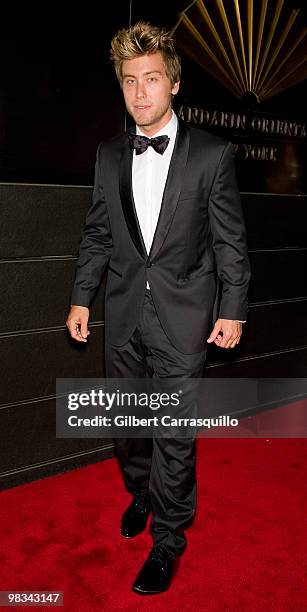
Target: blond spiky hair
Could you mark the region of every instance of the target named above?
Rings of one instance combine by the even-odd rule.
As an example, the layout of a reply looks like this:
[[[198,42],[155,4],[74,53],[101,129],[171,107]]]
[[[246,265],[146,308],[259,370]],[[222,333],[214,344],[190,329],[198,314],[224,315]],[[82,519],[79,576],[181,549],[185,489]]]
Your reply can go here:
[[[147,54],[153,54],[160,51],[162,55],[166,73],[170,81],[172,86],[180,80],[181,72],[181,62],[174,45],[174,40],[171,33],[164,28],[159,28],[143,21],[139,21],[134,25],[129,28],[120,29],[112,39],[111,44],[110,57],[113,63],[118,80],[122,87],[122,65],[124,60],[130,59]]]

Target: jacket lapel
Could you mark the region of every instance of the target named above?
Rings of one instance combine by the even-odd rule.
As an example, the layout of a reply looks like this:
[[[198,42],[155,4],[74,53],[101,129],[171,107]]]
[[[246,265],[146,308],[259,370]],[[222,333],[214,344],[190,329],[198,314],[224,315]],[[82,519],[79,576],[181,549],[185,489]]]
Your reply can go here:
[[[188,155],[190,138],[188,129],[182,120],[178,119],[178,128],[173,152],[163,195],[160,212],[156,229],[150,251],[148,256],[139,224],[132,191],[132,158],[133,154],[129,146],[129,142],[127,137],[123,150],[120,165],[120,191],[121,201],[126,222],[132,239],[138,251],[143,258],[153,260],[157,255],[165,240],[171,224],[176,209],[182,186]],[[135,132],[135,126],[128,131]]]
[[[146,247],[143,239],[141,230],[139,225],[138,218],[133,197],[132,186],[132,161],[133,153],[130,148],[128,137],[126,137],[124,144],[120,164],[120,171],[119,175],[120,183],[119,185],[120,189],[120,194],[123,211],[129,232],[137,250],[143,258],[147,259]],[[128,130],[134,132],[135,132],[135,127]]]
[[[190,139],[189,131],[184,122],[178,119],[178,126],[176,138],[163,195],[159,217],[149,255],[150,262],[156,257],[164,242],[171,225],[172,220],[176,209],[182,186],[188,156]]]

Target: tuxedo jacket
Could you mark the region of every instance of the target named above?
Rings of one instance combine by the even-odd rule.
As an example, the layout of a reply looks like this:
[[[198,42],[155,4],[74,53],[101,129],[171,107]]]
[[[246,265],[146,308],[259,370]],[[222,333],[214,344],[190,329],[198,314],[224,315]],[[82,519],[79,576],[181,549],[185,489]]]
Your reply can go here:
[[[207,339],[217,318],[246,320],[248,305],[247,293],[250,276],[250,266],[247,252],[245,227],[233,160],[233,146],[231,142],[206,131],[189,126],[179,119],[176,139],[166,182],[157,225],[150,250],[147,254],[138,220],[132,192],[132,156],[127,133],[99,145],[97,150],[93,196],[82,231],[71,300],[71,304],[89,307],[104,274],[107,269],[105,297],[105,339],[112,344],[120,347],[127,342],[137,327],[148,279],[154,304],[162,327],[176,349],[187,354],[205,350]],[[135,126],[128,131],[135,131]]]

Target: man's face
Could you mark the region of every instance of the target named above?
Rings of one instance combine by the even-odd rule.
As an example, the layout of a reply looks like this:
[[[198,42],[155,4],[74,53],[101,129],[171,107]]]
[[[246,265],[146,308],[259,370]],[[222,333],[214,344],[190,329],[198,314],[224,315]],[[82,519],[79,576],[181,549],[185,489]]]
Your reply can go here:
[[[122,87],[126,106],[129,113],[133,118],[138,126],[149,136],[153,135],[167,124],[171,117],[171,105],[172,99],[171,94],[175,95],[178,91],[179,87],[179,82],[175,83],[173,87],[165,71],[161,51],[154,54],[148,54],[128,60],[124,60],[122,66],[123,82]]]

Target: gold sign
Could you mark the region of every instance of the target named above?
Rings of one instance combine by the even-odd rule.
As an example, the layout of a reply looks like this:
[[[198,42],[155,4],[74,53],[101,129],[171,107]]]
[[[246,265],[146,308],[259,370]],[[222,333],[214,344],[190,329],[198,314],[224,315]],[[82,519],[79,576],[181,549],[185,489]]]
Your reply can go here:
[[[302,139],[306,139],[307,134],[306,127],[306,123],[279,117],[271,117],[249,114],[242,112],[233,112],[216,109],[201,108],[181,105],[179,109],[178,114],[184,121],[193,123],[200,126],[206,126],[223,128],[232,130],[246,131],[278,136],[282,136]]]
[[[241,97],[247,94],[259,102],[269,98],[307,78],[307,29],[300,16],[300,9],[291,7],[283,0],[230,0],[194,0],[180,15],[179,19],[173,30],[176,35],[176,42],[193,60],[237,97]]]

